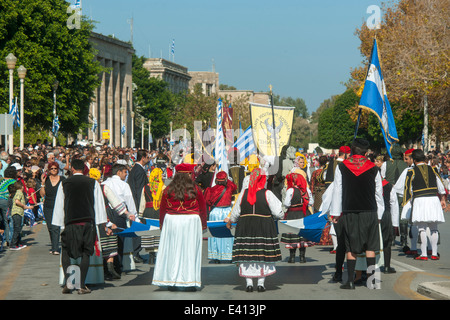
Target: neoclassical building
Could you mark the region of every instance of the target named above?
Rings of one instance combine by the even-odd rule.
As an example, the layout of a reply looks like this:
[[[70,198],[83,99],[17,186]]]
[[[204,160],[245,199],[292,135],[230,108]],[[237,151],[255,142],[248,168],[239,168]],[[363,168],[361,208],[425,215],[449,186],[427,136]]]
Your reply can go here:
[[[115,146],[131,146],[131,132],[133,104],[132,103],[132,57],[134,50],[131,44],[117,39],[92,32],[90,40],[97,52],[96,59],[108,70],[98,75],[101,81],[101,85],[95,90],[94,97],[90,107],[90,127],[87,133],[89,141],[102,142],[102,134],[103,130],[110,130],[111,144]],[[125,125],[126,130],[125,134],[121,138],[121,123]],[[97,123],[95,134],[92,130],[92,125],[95,119]]]
[[[188,68],[165,59],[159,58],[147,58],[143,66],[150,72],[150,77],[158,78],[168,83],[168,87],[171,92],[176,93],[180,93],[188,90],[191,77],[188,72]]]

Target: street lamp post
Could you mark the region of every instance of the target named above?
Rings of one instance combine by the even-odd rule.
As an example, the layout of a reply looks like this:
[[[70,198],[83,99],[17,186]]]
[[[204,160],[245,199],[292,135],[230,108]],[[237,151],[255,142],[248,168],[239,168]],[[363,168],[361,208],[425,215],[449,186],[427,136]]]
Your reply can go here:
[[[148,149],[150,152],[151,148],[151,126],[152,120],[148,120],[148,124],[149,128],[148,131],[149,129],[148,136]]]
[[[109,133],[109,145],[112,146],[113,128],[113,118],[112,120],[113,114],[113,104],[111,101],[109,104],[109,123],[108,128],[110,132]]]
[[[173,123],[174,122],[170,121],[170,150],[172,150],[172,146],[173,134],[172,130],[173,128]]]
[[[10,83],[9,94],[9,108],[11,111],[13,100],[13,73],[17,60],[17,58],[11,53],[10,52],[6,58],[6,60],[7,66],[9,70],[9,78]],[[8,145],[9,143],[9,154],[13,154],[13,135],[10,135]]]
[[[122,107],[120,109],[120,134],[121,138],[120,140],[121,148],[123,148],[123,138],[124,134],[122,133],[123,123],[123,116],[125,109],[126,108]]]
[[[56,92],[58,88],[59,84],[59,81],[57,80],[56,79],[53,85],[53,94],[54,100],[53,117],[53,122],[56,117]],[[53,134],[53,147],[57,146],[56,145],[56,136],[54,132]]]
[[[131,148],[134,148],[134,120],[135,114],[132,110],[131,112]]]
[[[22,64],[18,69],[18,73],[20,80],[20,132],[20,150],[24,150],[24,81],[27,71],[27,70]]]
[[[144,118],[145,117],[141,116],[141,149],[144,149]]]

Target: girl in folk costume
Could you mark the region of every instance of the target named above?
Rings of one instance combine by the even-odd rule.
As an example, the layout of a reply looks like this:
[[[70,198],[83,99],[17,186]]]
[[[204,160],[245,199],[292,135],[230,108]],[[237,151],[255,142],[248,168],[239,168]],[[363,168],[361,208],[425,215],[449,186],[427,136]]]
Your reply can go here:
[[[211,208],[209,216],[209,221],[222,221],[227,217],[231,210],[231,203],[233,194],[237,188],[236,184],[229,180],[226,172],[221,171],[216,174],[216,185],[210,188],[207,188],[204,194],[206,205]],[[232,260],[232,251],[234,238],[222,238],[210,237],[208,240],[208,259],[209,259],[216,263],[220,263],[220,260]]]
[[[159,168],[154,168],[151,172],[149,178],[149,183],[143,187],[140,203],[139,212],[140,218],[145,221],[145,218],[152,219],[159,219],[159,212],[163,190],[165,189],[163,178],[163,171]],[[158,236],[141,236],[141,245],[145,250],[149,252],[149,262],[152,263],[156,260],[156,253],[158,252],[158,248],[160,237]]]
[[[290,172],[301,173],[306,180],[309,181],[310,177],[309,178],[308,167],[308,162],[305,155],[302,154],[298,152],[296,153],[296,157],[294,161],[294,166]]]
[[[206,213],[206,206],[202,191],[192,179],[192,171],[194,166],[190,164],[180,164],[176,166],[176,173],[173,180],[163,192],[160,207],[160,221],[161,235],[158,253],[158,259],[156,260],[152,284],[163,287],[167,287],[171,290],[184,289],[191,291],[196,291],[196,287],[201,287],[202,239],[202,230],[207,228]]]
[[[283,216],[281,201],[269,190],[265,188],[266,180],[266,176],[260,168],[255,168],[250,175],[248,188],[242,190],[243,196],[239,197],[238,201],[232,210],[227,227],[231,229],[231,223],[237,222],[234,241],[232,263],[239,263],[239,276],[246,278],[247,283],[246,292],[253,292],[253,278],[258,278],[258,292],[265,291],[264,283],[266,277],[276,272],[275,263],[281,260],[281,255],[276,228],[273,217],[280,220]]]
[[[288,209],[285,215],[284,220],[302,219],[309,214],[308,206],[313,202],[311,193],[307,185],[307,183],[303,175],[296,173],[291,173],[286,176],[287,189],[284,204]],[[290,263],[295,263],[295,253],[297,248],[299,248],[300,262],[305,264],[306,260],[305,256],[306,248],[307,247],[313,244],[296,234],[290,233],[283,233],[281,237],[281,243],[284,243],[290,252],[290,257],[288,261]]]

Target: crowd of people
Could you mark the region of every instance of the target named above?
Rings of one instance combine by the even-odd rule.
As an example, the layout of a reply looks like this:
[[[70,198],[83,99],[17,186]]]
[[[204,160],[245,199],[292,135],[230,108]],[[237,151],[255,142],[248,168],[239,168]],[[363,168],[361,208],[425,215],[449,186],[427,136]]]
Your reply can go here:
[[[80,258],[81,282],[78,294],[90,293],[85,281],[91,258],[95,254],[103,259],[105,280],[119,279],[126,264],[143,262],[140,252],[145,249],[149,254],[149,262],[155,265],[152,284],[174,290],[195,291],[201,284],[202,240],[208,239],[208,258],[211,263],[236,263],[239,267],[239,275],[246,279],[246,292],[253,292],[253,279],[257,278],[256,291],[265,292],[265,279],[276,272],[276,263],[282,260],[280,245],[289,250],[288,264],[297,262],[304,263],[308,262],[306,248],[316,245],[328,245],[335,256],[336,268],[333,280],[341,283],[343,266],[347,260],[348,283],[342,284],[341,289],[353,289],[367,280],[377,267],[383,266],[386,274],[396,272],[390,265],[391,249],[397,236],[403,252],[418,260],[438,260],[438,224],[444,222],[443,210],[448,200],[450,153],[431,152],[426,156],[421,149],[404,150],[396,145],[391,152],[392,157],[371,151],[367,141],[356,138],[352,145],[340,147],[337,154],[304,154],[291,146],[284,146],[279,157],[260,157],[255,154],[240,162],[239,152],[234,148],[228,152],[228,172],[218,170],[214,160],[205,156],[199,164],[194,164],[189,154],[172,157],[169,148],[151,151],[132,148],[114,148],[107,145],[94,147],[82,146],[51,147],[40,142],[9,154],[5,151],[0,152],[0,231],[3,246],[15,252],[26,247],[21,237],[23,225],[33,226],[44,222],[48,230],[51,255],[60,255],[65,279],[62,293],[71,293],[73,288],[66,282],[71,259]],[[276,221],[301,219],[314,214],[326,214],[328,221],[319,243],[292,232],[278,233]],[[150,220],[159,220],[160,235],[125,238],[118,234],[134,223],[148,224]],[[235,228],[234,236],[203,236],[208,221],[223,221],[229,229]]]

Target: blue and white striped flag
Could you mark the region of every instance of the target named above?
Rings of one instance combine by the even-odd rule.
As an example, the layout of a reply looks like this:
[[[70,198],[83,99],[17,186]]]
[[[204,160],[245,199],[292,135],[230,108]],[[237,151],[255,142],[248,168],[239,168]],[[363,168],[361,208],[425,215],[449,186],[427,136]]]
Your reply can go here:
[[[222,110],[223,106],[222,99],[219,98],[217,108],[217,123],[215,143],[215,150],[214,154],[217,165],[217,171],[224,171],[228,174],[228,168],[227,155],[226,151],[223,131],[222,126]]]
[[[13,124],[14,128],[20,127],[20,115],[17,102],[17,97],[13,102],[11,108],[10,106],[9,115],[10,113],[13,117]]]
[[[121,134],[124,135],[126,131],[126,128],[124,124],[121,129]]]
[[[392,110],[387,97],[384,79],[382,75],[378,52],[376,38],[374,40],[369,70],[365,82],[359,105],[360,108],[368,109],[378,117],[380,124],[381,130],[383,134],[388,154],[391,156],[391,149],[393,144],[399,141]]]
[[[80,8],[81,10],[81,0],[75,0],[75,4],[72,6],[75,8]]]
[[[94,134],[98,125],[97,120],[94,116],[93,121],[92,132],[93,130]]]
[[[52,132],[55,137],[57,137],[60,126],[60,124],[58,116],[56,115],[53,121]]]
[[[233,147],[238,149],[240,156],[240,162],[245,161],[243,160],[251,155],[256,149],[253,138],[252,129],[250,125],[239,137],[234,144]]]
[[[174,55],[175,49],[174,38],[172,42],[171,51],[172,55]]]

